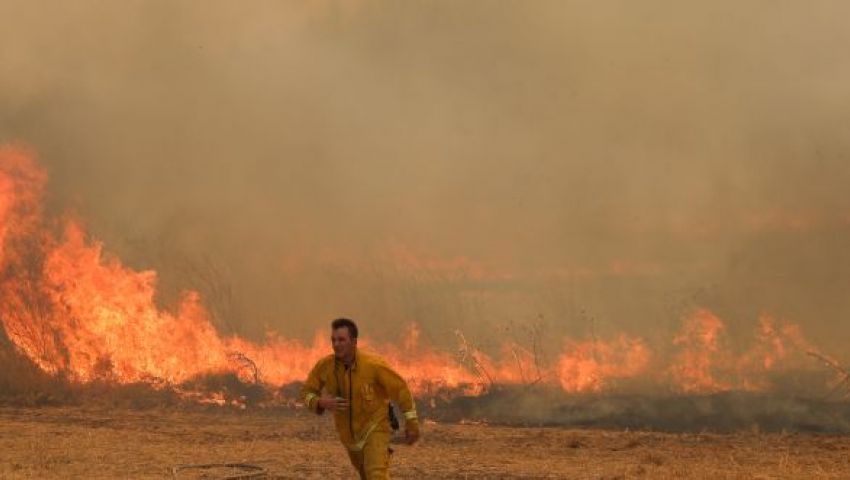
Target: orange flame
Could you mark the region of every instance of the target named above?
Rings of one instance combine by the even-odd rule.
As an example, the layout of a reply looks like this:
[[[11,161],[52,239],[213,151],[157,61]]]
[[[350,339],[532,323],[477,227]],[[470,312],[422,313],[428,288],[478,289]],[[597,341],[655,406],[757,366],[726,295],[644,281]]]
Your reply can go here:
[[[152,271],[133,271],[105,252],[102,244],[88,238],[79,220],[64,219],[59,228],[45,220],[41,206],[47,175],[24,148],[0,146],[0,320],[9,339],[42,369],[52,373],[61,372],[76,382],[103,380],[121,383],[142,382],[179,384],[204,373],[235,372],[245,380],[280,386],[303,379],[318,359],[330,352],[325,335],[318,332],[310,345],[271,333],[262,345],[236,336],[224,337],[214,328],[197,292],[186,292],[173,313],[155,306],[157,275]],[[538,353],[506,340],[496,357],[488,356],[458,333],[459,347],[453,354],[424,345],[417,325],[411,324],[399,347],[391,344],[367,345],[394,364],[417,393],[435,393],[443,388],[477,395],[493,384],[549,384],[570,392],[598,392],[615,388],[620,380],[641,378],[672,383],[672,389],[687,393],[708,393],[731,389],[766,389],[765,373],[781,367],[796,349],[805,349],[808,345],[795,325],[779,324],[765,315],[760,319],[754,348],[737,356],[726,345],[724,324],[717,316],[702,308],[686,319],[682,331],[672,339],[676,352],[668,365],[640,339],[619,335],[612,340],[566,341],[555,365],[547,366]],[[460,258],[447,263],[432,258],[423,263],[409,250],[392,251],[406,269],[425,268],[442,272],[460,269],[482,277],[492,274]],[[219,404],[222,398],[206,399]]]
[[[633,378],[645,373],[650,363],[651,353],[642,340],[629,338],[621,334],[615,341],[607,343],[596,340],[577,344],[570,342],[565,352],[561,355],[559,363],[559,374],[560,384],[564,390],[569,392],[602,391],[610,381],[616,379]]]
[[[750,350],[737,355],[731,352],[725,341],[725,327],[722,321],[708,310],[699,309],[687,320],[683,329],[673,342],[680,349],[668,371],[679,390],[688,393],[711,393],[733,389],[744,390],[762,390],[767,388],[766,373],[779,368],[783,362],[788,360],[792,350],[803,352],[810,348],[797,327],[789,324],[777,325],[776,321],[764,314],[759,320],[755,344]]]
[[[718,363],[724,363],[726,357],[721,354],[722,347],[719,343],[724,327],[723,322],[707,310],[699,310],[686,323],[682,331],[674,339],[673,343],[678,346],[683,347],[670,368],[670,373],[681,390],[688,393],[695,392],[707,392],[729,389],[728,385],[716,379],[713,370]]]

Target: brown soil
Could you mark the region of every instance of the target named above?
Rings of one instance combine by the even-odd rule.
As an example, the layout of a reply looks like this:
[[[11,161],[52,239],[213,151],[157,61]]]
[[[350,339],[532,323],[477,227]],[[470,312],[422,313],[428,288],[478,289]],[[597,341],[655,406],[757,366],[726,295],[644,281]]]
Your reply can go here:
[[[330,417],[317,417],[300,409],[249,412],[184,410],[127,410],[57,407],[28,409],[0,407],[0,479],[83,478],[171,478],[171,467],[180,464],[239,462],[256,464],[268,469],[271,478],[355,478],[330,424]],[[444,424],[426,422],[423,441],[415,447],[395,446],[392,470],[393,478],[573,478],[580,479],[681,478],[712,479],[735,478],[792,478],[803,479],[850,478],[850,437],[750,432],[719,435],[703,433],[675,434],[640,431],[620,431],[503,427],[464,423]],[[176,478],[209,478],[214,472],[186,471]]]

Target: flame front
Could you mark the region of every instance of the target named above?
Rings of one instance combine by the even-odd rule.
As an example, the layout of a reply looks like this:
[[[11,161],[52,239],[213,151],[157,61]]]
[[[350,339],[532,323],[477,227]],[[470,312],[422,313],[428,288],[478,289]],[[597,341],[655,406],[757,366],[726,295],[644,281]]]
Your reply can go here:
[[[561,355],[559,363],[559,376],[560,384],[565,391],[572,392],[592,391],[597,392],[604,390],[610,380],[632,378],[645,374],[650,362],[651,353],[642,340],[638,339],[631,339],[623,335],[612,342],[591,341],[575,344],[570,342],[565,352]]]
[[[240,359],[252,362],[266,385],[279,386],[304,379],[315,362],[330,351],[325,334],[317,333],[311,345],[272,334],[262,345],[236,336],[224,337],[216,330],[197,292],[186,292],[173,313],[155,305],[157,274],[152,271],[133,271],[105,252],[102,244],[88,238],[80,221],[73,219],[51,220],[44,217],[41,202],[48,176],[28,151],[17,146],[0,147],[0,320],[9,339],[40,368],[51,373],[61,372],[76,382],[107,381],[118,383],[149,382],[179,384],[203,374],[223,372],[246,374]],[[457,352],[442,351],[422,344],[418,327],[412,324],[400,345],[378,344],[367,346],[388,358],[419,394],[440,389],[455,389],[467,394],[478,394],[495,384],[549,384],[570,392],[600,392],[615,388],[619,381],[629,379],[670,385],[673,390],[688,393],[708,393],[731,389],[766,389],[765,373],[782,366],[792,352],[808,347],[797,326],[780,324],[766,316],[760,319],[754,348],[735,356],[724,343],[725,327],[722,321],[708,310],[698,310],[684,320],[683,329],[672,339],[673,355],[665,357],[653,351],[642,338],[619,335],[610,340],[565,340],[556,362],[548,366],[537,353],[507,340],[493,357],[472,346],[459,331]],[[404,250],[405,265],[419,265]]]

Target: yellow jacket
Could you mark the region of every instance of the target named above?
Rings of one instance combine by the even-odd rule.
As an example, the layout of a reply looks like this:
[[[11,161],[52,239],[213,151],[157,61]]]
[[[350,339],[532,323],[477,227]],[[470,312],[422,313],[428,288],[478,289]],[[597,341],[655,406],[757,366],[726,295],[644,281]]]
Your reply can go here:
[[[323,358],[314,366],[302,388],[302,397],[307,407],[317,414],[324,413],[317,403],[322,394],[348,399],[350,405],[347,412],[334,412],[335,425],[341,441],[352,451],[361,450],[370,434],[375,431],[390,432],[388,413],[388,403],[391,399],[398,405],[405,420],[405,429],[409,432],[418,432],[418,420],[412,395],[404,379],[382,359],[374,355],[362,352],[358,348],[355,352],[355,360],[350,370],[332,354]]]

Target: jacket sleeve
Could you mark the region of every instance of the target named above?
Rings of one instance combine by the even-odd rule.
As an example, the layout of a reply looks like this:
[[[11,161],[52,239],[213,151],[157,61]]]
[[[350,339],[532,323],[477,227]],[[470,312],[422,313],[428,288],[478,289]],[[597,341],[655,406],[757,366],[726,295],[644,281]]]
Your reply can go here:
[[[386,363],[380,362],[377,367],[377,375],[378,383],[383,386],[392,401],[398,405],[407,424],[414,423],[418,423],[418,418],[413,398],[408,386],[404,379]]]
[[[324,383],[321,373],[323,369],[324,361],[320,359],[310,372],[307,379],[303,385],[301,391],[301,396],[304,403],[310,410],[317,414],[321,415],[324,410],[319,405],[319,400]]]

